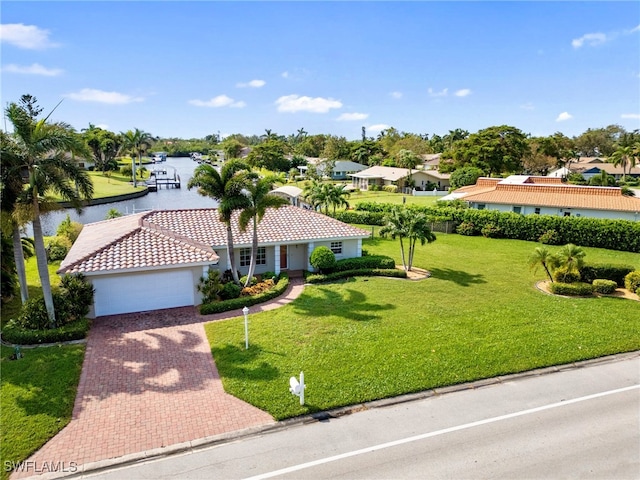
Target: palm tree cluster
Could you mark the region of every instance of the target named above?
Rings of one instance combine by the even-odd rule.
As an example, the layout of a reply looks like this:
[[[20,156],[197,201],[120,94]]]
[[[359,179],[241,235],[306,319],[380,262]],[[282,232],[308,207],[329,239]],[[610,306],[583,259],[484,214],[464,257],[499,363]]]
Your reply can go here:
[[[404,270],[408,272],[412,270],[413,260],[418,240],[422,246],[426,243],[431,243],[436,240],[435,234],[431,231],[429,219],[424,213],[411,211],[405,207],[395,207],[390,213],[386,215],[384,220],[385,224],[378,233],[383,237],[398,238],[400,242],[401,254],[402,262]],[[405,247],[404,242],[406,238],[408,245],[408,250],[405,255]]]
[[[239,211],[238,224],[241,231],[246,231],[250,223],[253,229],[250,266],[244,287],[249,286],[255,271],[258,247],[258,226],[266,212],[267,208],[278,208],[286,204],[287,200],[270,193],[277,179],[274,175],[260,176],[245,163],[239,160],[228,160],[219,171],[209,164],[203,164],[198,166],[188,184],[189,189],[196,187],[201,195],[210,197],[218,202],[219,219],[227,226],[227,260],[235,283],[240,283],[238,276],[234,251],[234,244],[232,230],[233,213]]]
[[[27,223],[31,222],[33,230],[38,273],[41,281],[45,304],[51,328],[56,326],[56,320],[40,216],[58,205],[47,194],[53,192],[72,204],[80,212],[83,200],[93,196],[93,185],[86,171],[74,161],[75,155],[90,155],[80,135],[65,122],[49,122],[49,116],[38,119],[41,109],[37,107],[37,99],[25,94],[18,103],[10,103],[5,110],[6,116],[13,126],[13,134],[1,132],[0,139],[2,194],[3,233],[7,229],[11,231],[15,261],[23,303],[27,300],[28,294],[20,232]]]
[[[329,207],[333,207],[333,213],[335,216],[336,208],[343,207],[348,208],[349,204],[345,197],[349,197],[350,193],[347,189],[345,185],[333,184],[314,180],[307,185],[303,192],[304,199],[315,209],[324,208],[325,215],[328,215]]]
[[[580,270],[584,264],[584,258],[586,254],[582,248],[573,244],[567,244],[558,251],[554,253],[550,252],[547,247],[537,247],[529,260],[529,264],[530,268],[535,269],[541,266],[543,267],[550,281],[554,282],[554,274],[561,273],[564,277],[571,276],[576,278],[580,278]]]

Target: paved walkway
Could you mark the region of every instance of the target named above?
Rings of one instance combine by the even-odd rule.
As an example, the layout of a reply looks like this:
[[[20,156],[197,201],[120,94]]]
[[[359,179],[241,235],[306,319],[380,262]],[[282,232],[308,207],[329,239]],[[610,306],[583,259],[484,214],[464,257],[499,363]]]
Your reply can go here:
[[[243,315],[240,310],[202,317],[193,306],[160,311],[97,318],[88,336],[84,361],[71,422],[29,459],[32,469],[14,473],[11,478],[23,478],[39,473],[45,465],[79,465],[146,452],[157,455],[164,447],[198,440],[204,442],[209,438],[230,432],[275,423],[270,415],[232,396],[225,393],[208,344],[203,325],[208,322]],[[286,293],[270,302],[250,308],[252,313],[277,308],[297,298],[303,290],[303,278],[292,278]]]

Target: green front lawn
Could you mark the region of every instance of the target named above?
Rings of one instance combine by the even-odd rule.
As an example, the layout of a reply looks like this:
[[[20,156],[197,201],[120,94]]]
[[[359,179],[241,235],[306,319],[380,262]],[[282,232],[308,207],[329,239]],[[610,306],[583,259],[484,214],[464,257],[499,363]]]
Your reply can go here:
[[[560,298],[544,294],[535,288],[536,281],[544,279],[544,272],[533,273],[527,268],[528,258],[538,243],[439,234],[436,243],[417,248],[415,266],[431,270],[432,278],[420,281],[378,278],[363,278],[331,284],[308,286],[296,301],[276,310],[250,315],[250,349],[244,350],[243,318],[211,323],[205,326],[219,373],[228,392],[267,411],[279,419],[340,406],[484,378],[640,349],[640,303],[616,298]],[[640,254],[586,248],[588,262],[626,263],[640,267]],[[390,255],[399,260],[398,241],[373,239],[363,245],[370,253]],[[304,371],[307,384],[306,405],[301,408],[297,398],[288,392],[288,378]]]
[[[1,355],[0,366],[2,373],[0,392],[0,421],[2,428],[0,439],[0,457],[2,461],[2,472],[0,476],[2,480],[8,479],[10,472],[6,471],[6,462],[19,462],[25,460],[70,422],[84,354],[84,345],[71,346],[51,347],[22,350],[24,357],[18,360],[8,360],[13,350],[2,346],[0,350]]]

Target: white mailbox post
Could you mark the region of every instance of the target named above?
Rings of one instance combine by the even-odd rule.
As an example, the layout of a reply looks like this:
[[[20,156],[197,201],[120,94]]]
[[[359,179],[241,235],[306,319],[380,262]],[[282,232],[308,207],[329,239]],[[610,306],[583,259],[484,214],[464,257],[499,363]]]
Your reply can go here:
[[[304,391],[306,387],[304,380],[304,373],[300,372],[300,382],[294,377],[290,377],[290,392],[300,398],[300,405],[304,405]]]
[[[248,307],[245,306],[242,311],[243,311],[244,316],[244,320],[245,340],[245,349],[248,349],[249,342],[248,331],[248,315],[249,311]]]

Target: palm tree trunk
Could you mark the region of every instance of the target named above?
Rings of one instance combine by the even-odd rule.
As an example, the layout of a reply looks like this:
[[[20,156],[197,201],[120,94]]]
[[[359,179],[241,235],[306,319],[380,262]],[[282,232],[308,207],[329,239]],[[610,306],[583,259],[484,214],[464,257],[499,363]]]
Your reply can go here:
[[[54,307],[51,287],[46,254],[44,243],[41,223],[40,218],[39,205],[37,199],[37,195],[34,195],[33,207],[34,209],[34,215],[32,224],[33,228],[35,248],[38,272],[41,282],[44,300],[51,327],[56,328],[55,308]]]
[[[14,225],[12,235],[14,255],[14,260],[18,277],[22,303],[24,304],[28,299],[28,289],[26,275],[25,262],[20,233],[18,225]]]
[[[234,247],[232,231],[230,220],[227,224],[227,249],[228,263],[231,270],[233,280],[236,284],[240,283],[235,262]]]
[[[411,271],[412,267],[414,253],[415,249],[416,239],[409,238],[409,243],[408,263],[408,267],[407,271]]]
[[[400,236],[400,240],[401,254],[403,267],[407,272],[407,264],[405,259],[405,255],[404,244],[402,238],[402,236]]]
[[[137,186],[136,164],[136,160],[134,156],[132,154],[132,167],[133,185],[135,189]]]
[[[258,217],[254,216],[253,221],[253,233],[251,253],[251,258],[249,270],[247,275],[247,279],[244,286],[247,287],[251,284],[251,280],[254,274],[256,265],[257,257],[258,240],[257,229],[257,218]]]

